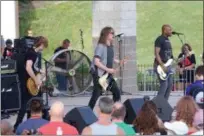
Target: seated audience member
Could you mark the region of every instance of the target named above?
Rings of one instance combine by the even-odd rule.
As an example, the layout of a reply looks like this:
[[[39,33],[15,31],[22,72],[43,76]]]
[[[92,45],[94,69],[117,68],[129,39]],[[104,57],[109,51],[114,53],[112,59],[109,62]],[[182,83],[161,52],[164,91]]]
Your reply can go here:
[[[198,130],[193,126],[193,122],[196,111],[197,113],[198,107],[197,105],[191,96],[185,96],[181,98],[178,102],[176,106],[176,116],[175,120],[178,121],[182,121],[186,123],[188,127],[189,130],[188,133],[189,134],[196,132]]]
[[[153,135],[160,131],[159,128],[159,120],[156,113],[156,108],[154,109],[152,108],[153,102],[151,101],[146,101],[142,107],[139,113],[136,118],[133,122],[133,124],[136,129],[140,135]]]
[[[204,65],[200,65],[202,66],[198,66],[196,69],[195,74],[196,81],[187,87],[186,90],[185,94],[188,95],[192,95],[194,89],[201,88],[203,88],[204,86]]]
[[[16,133],[17,135],[21,135],[23,133],[28,132],[28,134],[35,134],[37,131],[37,129],[44,125],[48,123],[48,121],[42,118],[43,104],[42,100],[39,98],[35,98],[37,97],[33,98],[32,98],[30,102],[30,106],[28,107],[30,107],[31,117],[27,120],[19,125],[17,128]]]
[[[116,102],[113,107],[112,118],[112,122],[113,122],[125,132],[125,135],[135,135],[135,131],[132,126],[129,125],[124,122],[124,119],[126,115],[126,110],[125,106],[121,103],[120,102]]]
[[[124,135],[124,133],[115,123],[111,122],[111,114],[113,110],[113,106],[114,102],[111,98],[107,97],[101,97],[99,101],[99,105],[96,110],[98,114],[98,121],[94,123],[89,126],[84,128],[82,132],[82,135],[115,135]]]
[[[204,135],[204,130],[203,132],[204,128],[204,120],[203,115],[204,117],[204,113],[203,109],[199,109],[196,113],[194,117],[194,121],[193,124],[196,128],[197,126],[198,131],[194,133],[190,134],[193,135]]]
[[[11,124],[6,120],[1,120],[1,135],[13,135],[13,128]]]
[[[62,102],[58,101],[54,102],[51,106],[50,111],[50,122],[47,124],[39,128],[38,132],[42,134],[43,135],[78,135],[78,132],[75,127],[72,126],[68,124],[63,122],[64,112],[64,104]]]
[[[167,135],[186,135],[188,132],[188,126],[186,125],[187,124],[181,121],[174,121],[172,122],[166,122],[165,121],[164,126],[167,130]]]

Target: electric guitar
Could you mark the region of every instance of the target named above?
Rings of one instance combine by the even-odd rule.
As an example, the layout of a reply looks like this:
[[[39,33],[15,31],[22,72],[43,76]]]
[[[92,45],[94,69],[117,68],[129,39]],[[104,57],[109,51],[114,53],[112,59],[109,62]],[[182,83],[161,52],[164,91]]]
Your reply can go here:
[[[166,80],[170,74],[173,74],[172,67],[173,63],[173,59],[169,59],[164,65],[167,69],[167,72],[166,72],[162,69],[161,65],[158,65],[156,68],[157,73],[158,73],[160,79],[162,80]]]
[[[47,90],[47,91],[51,91],[51,89],[50,88],[45,86],[45,85],[40,86],[36,86],[35,81],[30,77],[27,81],[27,88],[29,93],[33,96],[39,95],[37,94],[41,91],[40,90],[42,91]],[[75,71],[72,69],[68,71],[58,67],[54,66],[51,67],[47,69],[50,69],[47,71],[58,72],[60,74],[67,76],[71,76],[75,75]],[[36,76],[38,79],[38,80],[42,81],[42,82],[46,80],[45,78],[45,74],[41,74],[37,73]]]
[[[117,79],[118,78],[114,78],[112,74],[106,73],[104,75],[100,77],[98,81],[104,92],[105,91],[109,91],[111,89],[113,81],[116,81]],[[128,57],[125,57],[122,61],[121,59],[119,66],[115,69],[117,69],[122,66],[123,66],[124,62],[124,61],[128,59]]]

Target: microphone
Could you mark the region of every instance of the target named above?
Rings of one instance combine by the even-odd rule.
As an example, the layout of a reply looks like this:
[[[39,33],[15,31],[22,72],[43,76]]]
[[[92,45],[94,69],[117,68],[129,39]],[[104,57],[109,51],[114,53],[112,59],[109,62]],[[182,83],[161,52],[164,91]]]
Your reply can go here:
[[[119,37],[125,33],[121,33],[114,36],[115,37]]]
[[[173,31],[172,34],[175,35],[183,35],[185,34]]]

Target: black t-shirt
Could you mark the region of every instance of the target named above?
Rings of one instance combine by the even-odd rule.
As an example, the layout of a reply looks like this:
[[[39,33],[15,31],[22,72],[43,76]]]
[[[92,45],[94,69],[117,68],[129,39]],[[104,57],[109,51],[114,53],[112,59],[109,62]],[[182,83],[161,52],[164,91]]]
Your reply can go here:
[[[185,57],[183,53],[180,53],[178,57],[179,58],[186,57],[184,58],[186,59],[181,62],[177,64],[181,67],[184,65],[186,67],[191,65],[192,64],[196,64],[196,62],[195,55],[193,54],[189,56]]]
[[[168,38],[169,37],[166,37],[162,35],[158,37],[155,41],[155,47],[159,47],[160,48],[160,52],[159,54],[163,63],[167,62],[170,58],[173,58],[172,49],[171,44]]]
[[[26,68],[26,64],[27,60],[31,60],[33,63],[32,68],[35,74],[38,72],[40,72],[39,63],[39,59],[37,51],[36,53],[35,50],[32,48],[28,50],[25,55],[25,66]],[[28,73],[26,71],[26,78],[29,78],[30,77]]]
[[[113,68],[113,64],[114,54],[113,46],[111,45],[112,46],[107,46],[107,67],[109,68]]]
[[[66,62],[55,62],[55,66],[65,69],[66,69]],[[66,54],[65,53],[58,55],[58,57],[56,58],[65,59],[66,58]],[[64,49],[66,48],[64,48],[60,46],[61,47],[56,48],[54,52],[55,53]]]

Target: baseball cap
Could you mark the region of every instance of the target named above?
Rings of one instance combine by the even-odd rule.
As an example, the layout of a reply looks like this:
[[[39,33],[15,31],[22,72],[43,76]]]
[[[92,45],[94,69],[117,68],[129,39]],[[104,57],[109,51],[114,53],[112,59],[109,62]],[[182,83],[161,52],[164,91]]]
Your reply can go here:
[[[204,116],[203,113],[204,115],[203,109],[200,109],[195,113],[193,125],[195,126],[199,126],[199,125],[203,124],[204,121],[202,120],[204,119],[203,116]]]
[[[165,122],[164,125],[165,128],[172,131],[178,135],[183,135],[188,133],[188,126],[186,125],[187,124],[181,121],[175,121],[173,122]]]

